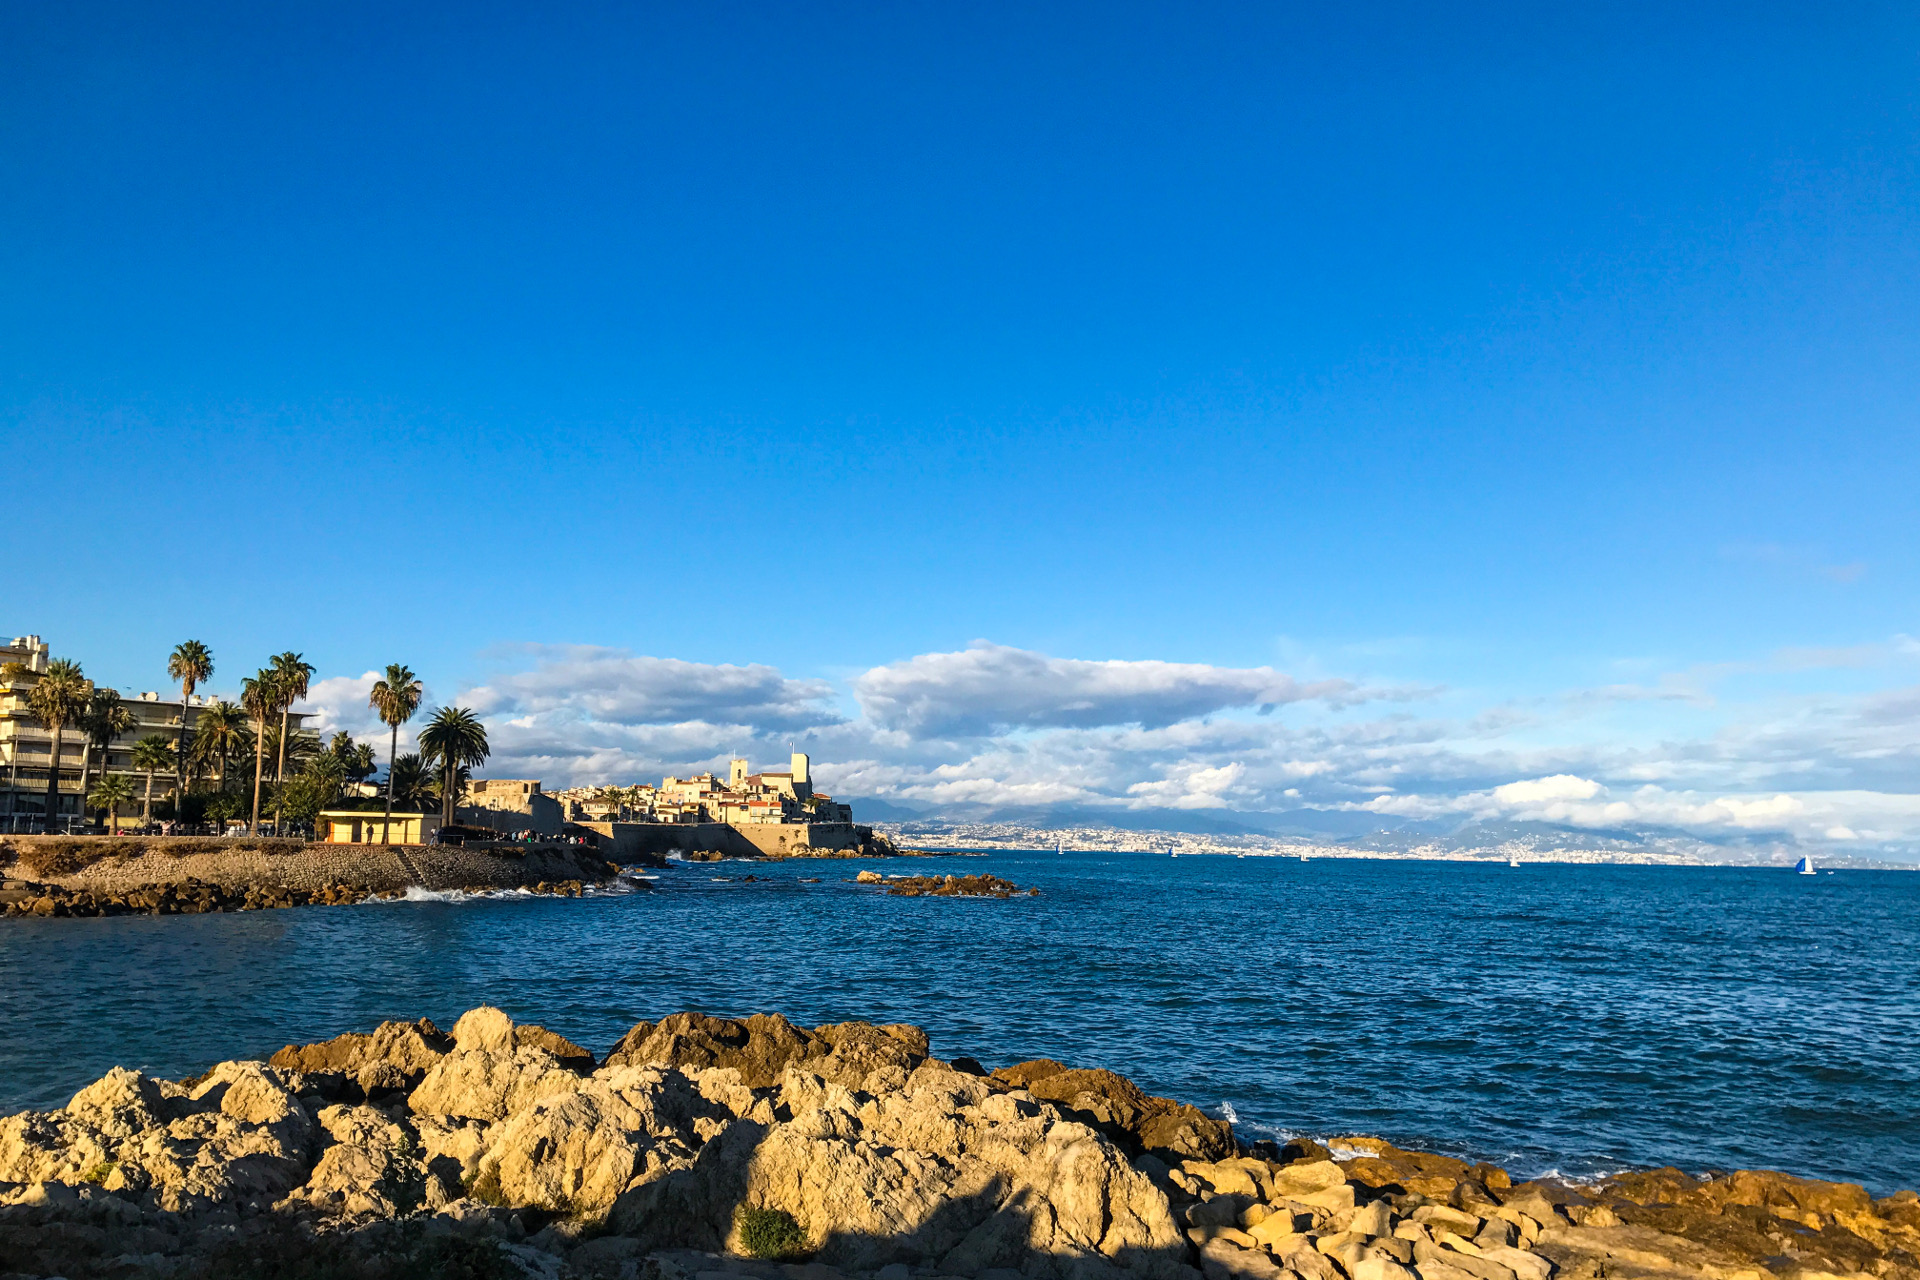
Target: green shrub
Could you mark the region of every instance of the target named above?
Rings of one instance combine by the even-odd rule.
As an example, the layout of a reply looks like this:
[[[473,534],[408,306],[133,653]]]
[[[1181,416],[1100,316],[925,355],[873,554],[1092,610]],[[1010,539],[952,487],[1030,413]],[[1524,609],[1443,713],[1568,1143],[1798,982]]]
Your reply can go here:
[[[508,1207],[508,1201],[500,1184],[497,1165],[488,1165],[472,1176],[463,1180],[463,1188],[468,1196],[490,1205],[498,1207]]]
[[[738,1228],[743,1248],[752,1258],[775,1261],[802,1257],[809,1252],[807,1238],[794,1217],[784,1210],[764,1208],[742,1207],[738,1213]]]

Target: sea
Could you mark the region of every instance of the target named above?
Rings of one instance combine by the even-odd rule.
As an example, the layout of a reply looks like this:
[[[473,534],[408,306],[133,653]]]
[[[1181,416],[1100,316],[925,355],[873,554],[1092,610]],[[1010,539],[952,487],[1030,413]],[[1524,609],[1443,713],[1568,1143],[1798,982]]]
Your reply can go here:
[[[1876,1194],[1920,1186],[1920,873],[1850,870],[1806,876],[1770,869],[1041,852],[898,860],[680,863],[650,873],[649,886],[570,899],[445,894],[361,905],[176,917],[0,921],[0,1112],[55,1107],[117,1063],[172,1077],[394,1019],[430,1018],[444,1028],[468,1007],[490,1003],[602,1053],[634,1023],[689,1009],[734,1016],[777,1010],[803,1026],[854,1019],[922,1025],[940,1056],[970,1055],[991,1067],[1040,1057],[1121,1071],[1149,1090],[1233,1119],[1242,1138],[1371,1134],[1403,1146],[1498,1162],[1520,1176],[1588,1178],[1637,1167],[1766,1168],[1863,1184]],[[988,872],[1041,892],[1002,900],[890,896],[853,878],[863,868],[892,874]]]

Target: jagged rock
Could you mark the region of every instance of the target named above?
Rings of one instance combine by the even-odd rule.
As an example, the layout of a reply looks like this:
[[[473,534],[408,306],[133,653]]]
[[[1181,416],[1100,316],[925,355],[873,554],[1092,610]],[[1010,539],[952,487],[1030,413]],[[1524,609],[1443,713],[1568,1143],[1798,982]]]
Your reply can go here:
[[[365,1096],[411,1090],[454,1046],[454,1042],[430,1021],[423,1019],[413,1022],[390,1021],[381,1023],[372,1033],[347,1033],[324,1042],[282,1048],[269,1059],[269,1066],[310,1074],[333,1073],[354,1081]]]
[[[1440,1155],[1402,1150],[1379,1138],[1360,1136],[1338,1138],[1334,1146],[1350,1150],[1357,1149],[1370,1153],[1344,1162],[1347,1176],[1377,1190],[1397,1189],[1441,1200],[1449,1199],[1459,1181],[1469,1170],[1468,1162]]]
[[[620,1067],[578,1084],[574,1089],[542,1097],[490,1131],[488,1148],[478,1163],[479,1183],[510,1204],[531,1205],[579,1216],[602,1217],[624,1190],[674,1170],[691,1167],[700,1146],[755,1108],[755,1098],[734,1069]],[[772,1110],[762,1105],[764,1119],[772,1121]]]
[[[1197,1108],[1147,1094],[1125,1077],[1104,1069],[1074,1070],[1047,1058],[1019,1064],[993,1072],[993,1078],[1063,1106],[1133,1150],[1153,1151],[1175,1159],[1217,1160],[1234,1155],[1235,1146],[1229,1123],[1210,1118]]]
[[[757,1088],[772,1086],[789,1063],[827,1054],[832,1048],[778,1014],[753,1016],[744,1020],[723,1019],[692,1012],[671,1015],[657,1023],[639,1022],[616,1044],[605,1060],[607,1066],[658,1065],[692,1067],[727,1067],[739,1070],[745,1084]]]
[[[416,1209],[425,1198],[425,1169],[414,1133],[382,1112],[367,1106],[334,1105],[323,1109],[316,1120],[328,1139],[308,1181],[294,1196],[312,1207],[347,1216],[388,1216]]]
[[[479,1006],[464,1013],[455,1023],[450,1032],[455,1048],[460,1051],[486,1050],[510,1050],[514,1044],[514,1024],[509,1016],[500,1009],[490,1006]]]
[[[521,1047],[538,1048],[550,1053],[566,1068],[584,1075],[592,1073],[598,1064],[590,1051],[572,1042],[559,1034],[537,1025],[517,1025],[514,1029],[514,1045]]]
[[[764,1088],[775,1084],[789,1064],[806,1063],[811,1071],[858,1087],[872,1071],[897,1067],[902,1081],[928,1054],[928,1039],[920,1028],[902,1025],[878,1026],[857,1022],[821,1026],[810,1031],[797,1027],[780,1015],[755,1015],[744,1020],[715,1018],[694,1012],[671,1015],[658,1023],[639,1022],[608,1054],[607,1066],[653,1065],[734,1068],[749,1087]]]
[[[562,1066],[553,1054],[534,1048],[460,1050],[446,1056],[429,1071],[407,1099],[409,1107],[418,1114],[498,1121],[547,1095],[571,1091],[579,1085],[580,1076]]]
[[[783,1074],[773,1109],[793,1119],[773,1124],[750,1116],[737,1121],[704,1145],[692,1167],[643,1184],[617,1201],[609,1222],[653,1247],[737,1248],[731,1214],[738,1203],[791,1212],[818,1247],[817,1261],[846,1269],[872,1270],[895,1262],[931,1266],[946,1274],[971,1275],[1045,1256],[1059,1275],[1129,1273],[1170,1278],[1183,1274],[1185,1251],[1163,1195],[1100,1133],[1032,1100],[997,1090],[980,1078],[927,1064],[896,1091],[869,1098],[796,1064]]]

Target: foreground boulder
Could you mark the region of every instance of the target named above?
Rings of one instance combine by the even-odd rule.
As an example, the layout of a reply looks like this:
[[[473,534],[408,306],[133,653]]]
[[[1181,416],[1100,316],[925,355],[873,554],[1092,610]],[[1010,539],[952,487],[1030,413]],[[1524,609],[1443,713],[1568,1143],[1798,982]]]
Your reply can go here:
[[[913,1280],[913,1276],[1014,1280],[1920,1280],[1920,1199],[1760,1171],[1697,1179],[1674,1169],[1628,1174],[1590,1185],[1513,1181],[1504,1171],[1360,1137],[1240,1147],[1228,1125],[1108,1072],[1039,1059],[995,1072],[935,1058],[918,1028],[850,1022],[803,1029],[774,1014],[733,1021],[689,1012],[632,1028],[603,1064],[562,1036],[482,1007],[442,1032],[430,1022],[396,1022],[171,1083],[117,1067],[59,1110],[0,1119],[0,1275],[95,1277],[300,1274],[376,1278],[430,1275],[691,1280],[723,1274],[763,1280]],[[786,1269],[741,1256],[775,1240]]]
[[[992,1078],[1061,1106],[1136,1152],[1144,1150],[1172,1159],[1216,1160],[1234,1154],[1236,1148],[1229,1124],[1207,1116],[1196,1107],[1148,1095],[1124,1077],[1103,1069],[1077,1070],[1043,1058],[995,1071]]]

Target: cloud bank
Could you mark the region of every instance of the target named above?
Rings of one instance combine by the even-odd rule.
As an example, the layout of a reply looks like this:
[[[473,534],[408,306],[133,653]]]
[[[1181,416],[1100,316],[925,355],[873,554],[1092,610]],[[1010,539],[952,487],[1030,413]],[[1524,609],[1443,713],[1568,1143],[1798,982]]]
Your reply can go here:
[[[1140,815],[1260,816],[1311,808],[1402,823],[1530,822],[1585,829],[1655,828],[1729,839],[1769,833],[1806,841],[1920,850],[1920,683],[1920,646],[1903,637],[1828,653],[1783,653],[1765,663],[1703,665],[1655,677],[1646,688],[1683,690],[1682,698],[1620,697],[1617,684],[1526,701],[1484,700],[1445,690],[1407,691],[1354,677],[1303,680],[1272,668],[1060,657],[983,641],[873,667],[842,683],[788,676],[771,666],[706,664],[594,646],[528,645],[508,652],[499,672],[449,698],[486,719],[495,746],[489,774],[541,778],[551,786],[636,781],[723,767],[734,753],[764,762],[795,748],[812,752],[822,784],[837,793],[955,812],[1037,812],[1064,807]],[[1870,668],[1892,679],[1864,692],[1732,700],[1722,684],[1758,672],[1789,681],[1802,671]],[[373,673],[319,680],[311,699],[322,725],[384,742],[384,729],[364,704]],[[1653,730],[1624,730],[1603,720],[1620,708],[1669,716]]]

